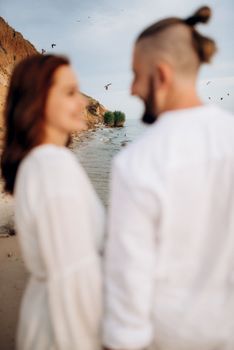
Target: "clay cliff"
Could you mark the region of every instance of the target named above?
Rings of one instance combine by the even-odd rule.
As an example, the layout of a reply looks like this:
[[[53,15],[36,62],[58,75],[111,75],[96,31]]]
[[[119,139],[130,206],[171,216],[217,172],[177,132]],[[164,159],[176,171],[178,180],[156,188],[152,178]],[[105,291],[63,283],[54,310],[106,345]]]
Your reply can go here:
[[[29,41],[24,38],[22,34],[18,32],[13,28],[0,16],[0,138],[3,131],[3,118],[2,114],[3,112],[4,102],[11,73],[16,63],[22,59],[33,54],[39,53],[33,45]],[[88,99],[89,102],[88,105],[84,111],[84,115],[87,122],[89,128],[93,128],[97,124],[103,122],[103,116],[107,109],[97,101],[91,97],[85,95]]]

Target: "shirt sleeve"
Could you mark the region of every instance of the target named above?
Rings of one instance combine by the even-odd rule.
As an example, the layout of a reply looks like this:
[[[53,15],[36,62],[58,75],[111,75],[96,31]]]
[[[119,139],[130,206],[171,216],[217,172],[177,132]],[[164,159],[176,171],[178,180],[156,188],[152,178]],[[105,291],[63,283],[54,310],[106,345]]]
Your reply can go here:
[[[141,349],[149,345],[152,339],[152,331],[151,312],[153,304],[154,280],[154,269],[156,261],[156,233],[158,210],[158,205],[152,192],[145,186],[136,181],[129,165],[124,168],[119,166],[115,160],[112,173],[111,196],[108,229],[109,234],[106,246],[105,255],[105,296],[103,336],[103,342],[105,346],[114,349]]]
[[[92,220],[87,209],[86,202],[88,199],[82,195],[82,187],[80,197],[71,193],[66,194],[62,193],[49,197],[41,204],[37,214],[37,235],[39,243],[40,252],[46,273],[46,286],[48,294],[49,314],[57,350],[69,350],[80,349],[93,350],[99,349],[100,345],[100,328],[102,313],[102,285],[100,261],[95,247],[93,235]]]

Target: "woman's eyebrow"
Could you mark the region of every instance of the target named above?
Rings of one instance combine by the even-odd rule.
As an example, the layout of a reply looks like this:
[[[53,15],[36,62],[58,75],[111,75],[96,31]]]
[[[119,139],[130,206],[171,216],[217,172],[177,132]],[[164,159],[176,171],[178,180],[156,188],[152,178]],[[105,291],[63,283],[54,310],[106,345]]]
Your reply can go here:
[[[78,84],[74,84],[76,83],[72,84],[67,84],[62,86],[62,87],[64,90],[68,90],[72,89],[79,90],[79,88]]]

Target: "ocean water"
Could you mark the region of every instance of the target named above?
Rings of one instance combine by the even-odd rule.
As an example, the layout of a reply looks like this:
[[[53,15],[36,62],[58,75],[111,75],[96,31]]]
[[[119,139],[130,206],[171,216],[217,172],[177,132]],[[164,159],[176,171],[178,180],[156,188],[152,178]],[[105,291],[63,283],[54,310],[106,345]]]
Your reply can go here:
[[[99,196],[105,205],[108,206],[109,188],[109,184],[111,167],[111,163],[114,156],[124,147],[141,135],[149,126],[145,126],[140,120],[134,119],[128,119],[123,128],[101,128],[94,131],[88,131],[83,134],[81,138],[74,143],[73,150],[86,171]]]
[[[111,167],[111,163],[114,156],[124,147],[142,134],[147,127],[142,124],[140,120],[130,119],[126,121],[124,128],[101,128],[94,131],[89,131],[85,132],[81,139],[73,144],[73,151],[83,166],[103,203],[107,206],[108,205],[109,183]]]

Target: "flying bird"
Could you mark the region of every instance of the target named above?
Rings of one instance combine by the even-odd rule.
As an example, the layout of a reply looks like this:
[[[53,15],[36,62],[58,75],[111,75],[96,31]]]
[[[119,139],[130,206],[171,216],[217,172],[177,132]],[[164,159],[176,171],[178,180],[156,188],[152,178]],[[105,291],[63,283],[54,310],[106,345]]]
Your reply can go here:
[[[227,97],[228,96],[231,94],[227,93]]]
[[[209,81],[205,84],[208,85],[212,82],[210,81]]]
[[[211,99],[211,97],[208,98]]]
[[[53,43],[54,44],[51,44],[52,49],[53,48],[57,45]]]
[[[42,49],[41,52],[42,56],[45,52],[46,54],[46,50]]]
[[[223,97],[221,97],[220,100],[223,100]]]
[[[107,90],[108,90],[109,86],[113,84],[111,83],[109,83],[103,87]]]
[[[76,20],[76,22],[81,22],[81,20]]]

